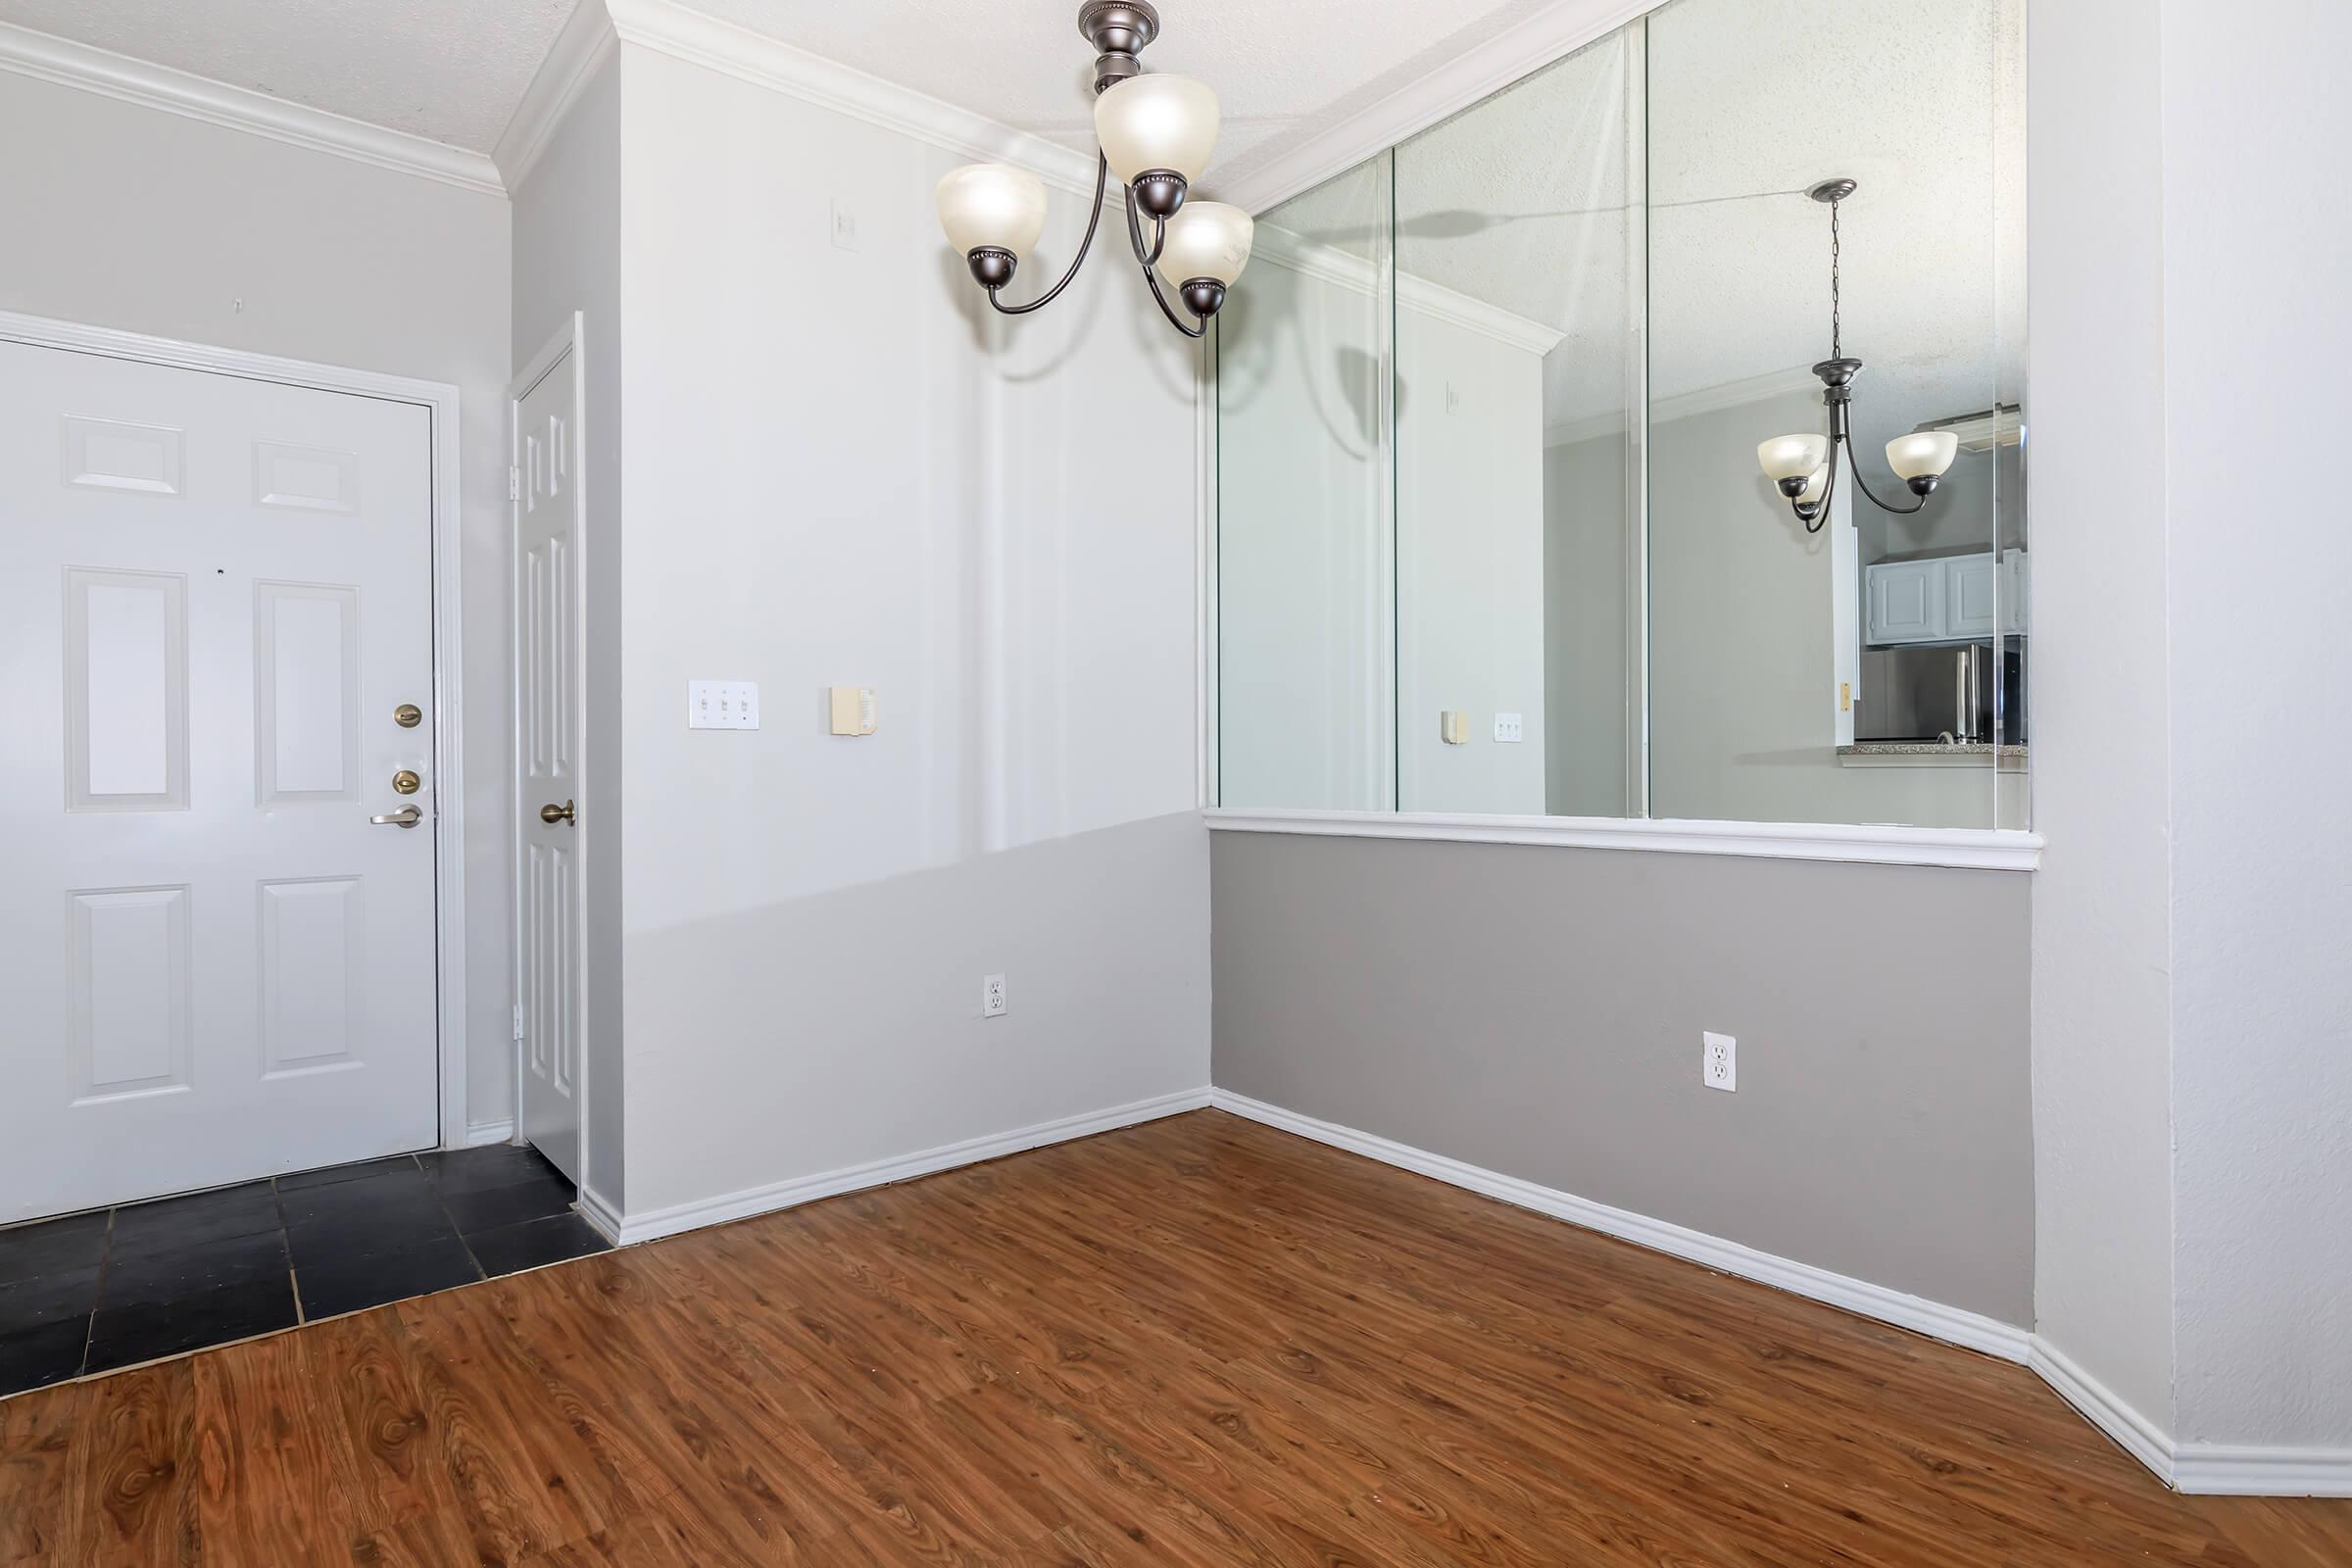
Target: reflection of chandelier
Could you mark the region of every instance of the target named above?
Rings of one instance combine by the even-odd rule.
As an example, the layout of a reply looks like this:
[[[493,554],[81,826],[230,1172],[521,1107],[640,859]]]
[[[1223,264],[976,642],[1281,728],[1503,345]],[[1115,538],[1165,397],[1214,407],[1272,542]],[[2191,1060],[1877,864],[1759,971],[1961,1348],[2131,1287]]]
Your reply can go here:
[[[1188,189],[1208,162],[1218,128],[1218,104],[1209,88],[1188,77],[1144,74],[1135,56],[1158,34],[1158,14],[1146,0],[1087,0],[1079,12],[1079,30],[1097,50],[1095,119],[1099,145],[1098,181],[1086,235],[1067,272],[1038,299],[1009,307],[999,296],[1043,229],[1048,200],[1042,181],[1025,171],[1002,164],[966,165],[952,172],[937,184],[937,203],[942,224],[998,312],[1023,315],[1050,303],[1076,274],[1094,238],[1109,172],[1121,177],[1131,248],[1163,314],[1186,336],[1200,337],[1249,258],[1254,225],[1247,213],[1224,203],[1187,200]],[[1159,284],[1162,271],[1172,280],[1194,325],[1177,318]]]
[[[1850,453],[1851,380],[1864,368],[1861,360],[1842,356],[1840,321],[1838,204],[1857,188],[1854,179],[1838,177],[1812,186],[1806,194],[1831,208],[1832,304],[1832,357],[1811,367],[1825,385],[1824,402],[1830,410],[1829,433],[1779,436],[1760,443],[1756,455],[1766,476],[1774,481],[1809,533],[1822,528],[1836,485],[1838,453],[1843,448],[1856,485],[1873,504],[1889,513],[1905,514],[1919,511],[1955,459],[1958,439],[1951,431],[1926,431],[1896,436],[1885,448],[1889,466],[1918,499],[1911,507],[1892,506],[1872,494]]]

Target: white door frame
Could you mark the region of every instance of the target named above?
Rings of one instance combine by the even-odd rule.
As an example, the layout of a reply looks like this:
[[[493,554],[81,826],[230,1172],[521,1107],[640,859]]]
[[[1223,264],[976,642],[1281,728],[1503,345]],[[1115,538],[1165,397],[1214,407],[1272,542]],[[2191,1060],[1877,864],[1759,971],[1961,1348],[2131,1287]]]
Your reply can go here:
[[[587,722],[586,621],[587,491],[590,483],[585,370],[584,313],[575,310],[509,384],[506,410],[510,457],[509,583],[510,792],[514,812],[522,810],[523,748],[522,659],[525,625],[521,611],[522,577],[518,556],[520,403],[567,352],[571,355],[574,431],[571,501],[574,513],[572,585],[582,634],[575,637],[572,690],[576,707],[574,768],[584,805],[570,827],[575,836],[577,918],[574,925],[584,952],[592,875],[588,851],[589,836],[596,832],[595,804],[586,800],[587,758],[592,744]],[[595,1024],[587,1006],[582,963],[575,1071],[579,1177],[578,1186],[584,1208],[590,1198],[592,1083],[588,1043]],[[511,995],[518,1011],[524,995],[524,860],[521,834],[511,834],[510,904]],[[522,1097],[524,1041],[518,1028],[512,1045],[515,1143],[524,1142]]]
[[[444,1149],[466,1145],[466,953],[464,915],[465,793],[463,768],[459,425],[460,396],[457,386],[0,311],[0,340],[416,405],[428,412],[432,475],[432,713],[436,776],[434,789],[438,1098],[438,1139]]]

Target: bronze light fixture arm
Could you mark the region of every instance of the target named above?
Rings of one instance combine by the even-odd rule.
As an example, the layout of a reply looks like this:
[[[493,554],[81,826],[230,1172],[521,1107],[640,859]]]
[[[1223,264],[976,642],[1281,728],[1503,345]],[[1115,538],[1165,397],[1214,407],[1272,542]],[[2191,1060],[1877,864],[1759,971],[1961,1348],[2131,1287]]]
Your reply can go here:
[[[1024,304],[1009,306],[1003,303],[1000,296],[1001,284],[986,289],[991,305],[1001,314],[1017,316],[1035,311],[1051,303],[1076,275],[1086,259],[1100,222],[1102,203],[1106,190],[1107,172],[1107,156],[1098,153],[1098,178],[1089,222],[1079,250],[1064,274],[1040,298]]]
[[[1854,482],[1863,495],[1882,511],[1897,515],[1907,515],[1918,513],[1926,506],[1927,495],[1922,492],[1912,506],[1906,507],[1894,506],[1880,498],[1868,485],[1854,458],[1848,441],[1847,464],[1853,470]],[[1835,477],[1834,471],[1830,482],[1834,487]]]
[[[1188,338],[1199,339],[1204,335],[1205,323],[1188,325],[1169,305],[1154,270],[1165,241],[1165,220],[1156,218],[1154,239],[1148,254],[1143,242],[1139,208],[1133,189],[1128,188],[1125,204],[1131,243],[1151,292],[1161,313],[1176,329]]]

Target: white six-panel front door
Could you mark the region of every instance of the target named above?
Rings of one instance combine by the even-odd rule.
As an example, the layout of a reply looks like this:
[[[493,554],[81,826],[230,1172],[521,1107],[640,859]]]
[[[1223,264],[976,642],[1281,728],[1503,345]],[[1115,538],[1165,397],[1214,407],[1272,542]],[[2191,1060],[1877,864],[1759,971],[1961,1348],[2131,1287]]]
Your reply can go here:
[[[3,341],[0,345],[0,1223],[425,1147],[437,1133],[430,414],[420,406]],[[416,827],[370,823],[414,806]],[[400,770],[418,776],[416,794],[394,792]],[[413,728],[395,718],[404,704],[424,714]]]

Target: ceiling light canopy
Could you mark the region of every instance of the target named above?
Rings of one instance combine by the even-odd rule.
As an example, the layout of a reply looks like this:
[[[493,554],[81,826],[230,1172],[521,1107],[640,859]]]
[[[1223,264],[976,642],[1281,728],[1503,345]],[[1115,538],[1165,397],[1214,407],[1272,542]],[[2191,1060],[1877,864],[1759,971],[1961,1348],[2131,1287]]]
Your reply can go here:
[[[1079,30],[1097,50],[1095,118],[1099,144],[1097,187],[1084,239],[1068,270],[1038,299],[1009,306],[1000,296],[1041,235],[1046,215],[1046,188],[1033,174],[1002,164],[976,164],[954,170],[937,184],[937,208],[949,241],[962,255],[997,312],[1023,315],[1050,303],[1075,275],[1091,247],[1110,174],[1121,180],[1131,247],[1157,305],[1179,331],[1200,338],[1250,256],[1253,223],[1247,214],[1226,204],[1186,200],[1213,152],[1219,122],[1218,102],[1210,88],[1188,77],[1145,74],[1136,56],[1158,34],[1158,13],[1144,0],[1087,0],[1078,14]],[[1162,274],[1174,285],[1192,323],[1177,316],[1161,286]]]
[[[1856,486],[1875,506],[1899,515],[1919,512],[1956,457],[1958,437],[1951,431],[1922,431],[1894,438],[1886,448],[1888,465],[1917,499],[1909,508],[1890,505],[1872,493],[1850,456],[1852,381],[1864,367],[1862,361],[1842,355],[1841,332],[1839,204],[1858,188],[1854,179],[1837,177],[1814,185],[1805,194],[1831,209],[1832,357],[1811,367],[1826,388],[1823,401],[1830,411],[1829,433],[1774,437],[1758,445],[1758,463],[1810,533],[1819,531],[1826,521],[1836,486],[1838,455],[1843,450]]]

